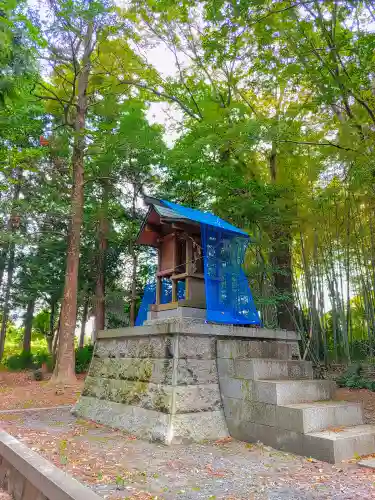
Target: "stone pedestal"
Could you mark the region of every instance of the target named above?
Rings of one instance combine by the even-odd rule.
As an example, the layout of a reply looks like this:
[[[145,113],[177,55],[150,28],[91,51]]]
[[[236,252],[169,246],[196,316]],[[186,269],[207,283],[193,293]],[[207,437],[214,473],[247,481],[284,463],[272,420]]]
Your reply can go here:
[[[82,394],[73,411],[79,415],[107,425],[123,429],[141,438],[160,441],[166,444],[194,441],[215,440],[230,435],[238,439],[251,442],[260,441],[276,448],[333,462],[337,462],[354,456],[373,453],[375,449],[375,426],[363,425],[362,409],[359,404],[331,401],[335,385],[332,381],[313,380],[312,363],[299,360],[297,336],[294,332],[224,325],[208,324],[201,317],[201,312],[187,307],[175,309],[174,317],[164,318],[162,313],[155,319],[150,319],[141,327],[99,331],[93,358]]]
[[[214,335],[202,333],[195,334],[187,332],[192,326],[188,320],[175,319],[169,322],[153,323],[141,327],[102,331],[98,337],[93,358],[82,395],[73,410],[79,415],[118,428],[123,429],[141,438],[160,441],[166,444],[217,439],[228,436],[219,387],[216,354],[216,340]],[[200,319],[199,328],[204,327],[204,322]]]
[[[201,310],[182,308],[174,311],[175,317],[150,320],[141,327],[99,331],[92,361],[82,394],[74,409],[76,414],[129,432],[145,439],[158,440],[167,444],[191,441],[213,440],[229,436],[220,392],[217,356],[217,340],[242,336],[248,338],[266,337],[273,340],[281,335],[284,341],[296,341],[296,335],[291,332],[278,332],[271,330],[208,324],[201,317]]]

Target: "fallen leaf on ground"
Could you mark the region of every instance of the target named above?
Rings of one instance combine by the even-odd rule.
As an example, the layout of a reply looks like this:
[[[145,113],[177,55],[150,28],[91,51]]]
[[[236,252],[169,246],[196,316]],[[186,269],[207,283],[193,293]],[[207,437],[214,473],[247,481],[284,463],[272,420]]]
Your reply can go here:
[[[217,445],[223,445],[229,443],[233,441],[233,438],[229,436],[216,440],[215,443]]]

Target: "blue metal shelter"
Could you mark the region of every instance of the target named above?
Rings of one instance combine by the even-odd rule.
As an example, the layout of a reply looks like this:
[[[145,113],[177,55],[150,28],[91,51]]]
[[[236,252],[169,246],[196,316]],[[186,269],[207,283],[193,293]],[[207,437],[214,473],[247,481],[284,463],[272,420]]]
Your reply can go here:
[[[175,220],[184,221],[191,221],[200,224],[203,259],[206,302],[206,318],[208,322],[242,325],[260,325],[260,319],[254,303],[247,279],[242,267],[247,246],[249,242],[249,236],[243,231],[211,213],[204,212],[164,200],[157,200],[158,205],[157,209],[166,216]],[[146,286],[145,291],[136,322],[137,326],[141,325],[147,317],[147,312],[150,305],[155,303],[155,283],[151,282]],[[163,281],[162,292],[162,301],[169,302],[169,296],[168,283]],[[179,298],[183,298],[184,291],[183,286],[179,286],[178,293]]]

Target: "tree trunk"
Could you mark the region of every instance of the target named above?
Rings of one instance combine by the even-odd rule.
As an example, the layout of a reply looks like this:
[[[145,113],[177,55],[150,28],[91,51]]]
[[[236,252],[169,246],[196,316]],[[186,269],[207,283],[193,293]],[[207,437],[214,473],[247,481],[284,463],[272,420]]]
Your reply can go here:
[[[134,241],[131,245],[130,252],[132,256],[132,280],[131,293],[130,312],[130,316],[129,318],[130,322],[130,326],[135,326],[135,322],[136,318],[135,319],[136,297],[136,283],[137,269],[138,257],[136,251]],[[132,211],[132,220],[135,221],[136,219],[136,203],[138,190],[135,182],[133,182],[133,188]]]
[[[135,322],[136,296],[136,286],[137,264],[137,255],[134,250],[134,248],[132,248],[132,281],[131,294],[130,315],[130,325],[131,327],[135,326]]]
[[[295,330],[294,311],[293,286],[292,273],[291,269],[292,261],[290,247],[290,235],[287,230],[282,231],[278,229],[273,234],[273,248],[271,258],[273,269],[274,284],[277,294],[277,301],[276,306],[278,322],[280,328],[288,330]]]
[[[4,297],[4,302],[2,320],[0,334],[0,360],[1,362],[4,352],[5,341],[6,335],[7,325],[9,313],[9,308],[10,294],[12,286],[13,278],[14,267],[15,253],[15,247],[14,243],[10,243],[9,253],[7,271],[7,282]]]
[[[93,23],[89,22],[84,39],[84,52],[82,58],[81,70],[79,74],[77,86],[78,87],[77,108],[75,122],[75,135],[72,158],[73,182],[71,201],[71,219],[68,237],[68,242],[66,268],[64,290],[61,311],[59,335],[59,343],[56,362],[53,375],[51,381],[55,383],[71,382],[76,380],[75,373],[74,343],[77,309],[78,271],[79,267],[81,228],[83,220],[84,186],[85,125],[87,106],[87,90],[91,66],[91,56],[93,41]]]
[[[85,329],[87,320],[88,310],[89,301],[87,297],[85,297],[85,299],[83,309],[82,319],[80,335],[79,344],[79,348],[83,348],[84,344],[85,333]]]
[[[35,305],[35,298],[33,298],[28,301],[27,308],[25,318],[24,328],[23,347],[23,352],[25,352],[30,353],[31,349],[32,322],[33,322],[34,311]]]
[[[102,202],[99,216],[98,239],[97,275],[95,291],[95,326],[93,334],[93,343],[96,339],[97,331],[105,329],[105,277],[106,261],[108,245],[109,224],[108,219],[108,205],[109,187],[108,182],[103,181],[102,188]]]
[[[56,305],[57,303],[56,301],[52,299],[51,304],[50,318],[49,325],[49,330],[47,336],[47,341],[49,353],[52,355],[53,353],[53,342],[54,338],[55,330],[54,326],[55,322]]]
[[[292,238],[290,232],[286,227],[276,226],[271,233],[272,243],[271,260],[273,268],[273,278],[277,296],[276,309],[279,328],[289,330],[295,330],[293,288],[291,246]],[[269,161],[270,176],[272,183],[276,183],[277,175],[277,151],[276,144],[273,140]]]
[[[46,339],[47,341],[47,345],[49,354],[52,355],[53,355],[53,342],[54,338],[49,335],[48,335]]]
[[[15,253],[15,244],[12,238],[10,242],[7,246],[8,259],[7,270],[7,283],[5,289],[3,307],[3,313],[0,334],[0,360],[1,362],[4,352],[5,341],[7,324],[9,312],[9,306],[10,296],[13,280]],[[7,226],[10,230],[13,236],[14,232],[18,229],[19,219],[17,207],[18,201],[20,196],[22,179],[22,170],[18,166],[13,172],[16,182],[14,188],[12,203],[12,209]]]
[[[7,262],[7,258],[9,247],[9,243],[4,243],[2,246],[0,253],[0,289],[2,284]],[[6,227],[6,232],[9,234],[12,230],[12,220],[10,216],[9,218]],[[17,191],[16,189],[14,196],[14,201],[16,201],[15,198]],[[18,200],[19,192],[18,192],[17,196],[17,200]]]

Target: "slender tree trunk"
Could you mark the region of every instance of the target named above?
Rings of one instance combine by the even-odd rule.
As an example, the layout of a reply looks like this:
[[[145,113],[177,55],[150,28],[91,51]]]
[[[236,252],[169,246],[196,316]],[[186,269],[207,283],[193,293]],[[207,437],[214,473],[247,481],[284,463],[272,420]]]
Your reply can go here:
[[[135,326],[135,322],[136,318],[135,316],[136,304],[136,286],[137,270],[138,258],[135,247],[134,242],[131,245],[132,265],[132,280],[131,291],[130,314],[130,326]],[[132,212],[132,221],[136,220],[136,203],[138,190],[136,185],[133,181],[133,189]]]
[[[53,343],[55,331],[54,325],[55,327],[55,319],[56,307],[57,303],[56,301],[52,299],[51,304],[49,327],[49,330],[47,335],[47,339],[48,349],[50,354],[53,354]]]
[[[61,320],[61,308],[60,310],[59,317],[57,327],[54,331],[52,342],[51,351],[52,356],[54,365],[55,365],[56,361],[57,353],[59,342],[59,336]]]
[[[131,294],[130,315],[130,326],[135,326],[135,320],[136,300],[137,296],[136,295],[136,288],[137,266],[137,262],[138,260],[137,255],[133,247],[132,249],[132,279]]]
[[[53,355],[53,342],[54,338],[49,335],[48,334],[46,341],[47,339],[47,345],[49,354]]]
[[[109,224],[108,219],[108,206],[109,186],[107,182],[103,181],[102,188],[102,202],[99,216],[98,239],[97,275],[95,291],[95,326],[93,334],[93,343],[96,339],[97,331],[105,329],[105,274],[108,245]]]
[[[28,303],[25,318],[24,328],[23,347],[23,352],[25,352],[30,353],[31,349],[32,322],[33,322],[34,311],[35,305],[35,298],[31,298]]]
[[[291,272],[292,261],[290,248],[291,246],[291,237],[287,230],[283,231],[277,229],[273,234],[274,241],[271,259],[274,271],[274,284],[278,297],[276,306],[278,322],[280,328],[288,330],[295,330],[294,311],[293,286],[292,271]]]
[[[9,249],[9,243],[5,243],[2,247],[0,253],[0,289],[2,284],[7,262],[7,257]],[[9,218],[5,229],[8,235],[12,230],[12,221],[10,216]],[[19,193],[17,193],[17,201],[18,199]],[[15,196],[16,194],[17,190],[16,192],[15,190]]]
[[[78,87],[77,109],[75,121],[75,135],[72,158],[73,178],[73,184],[71,200],[71,219],[69,231],[65,279],[60,321],[59,342],[56,363],[51,381],[55,383],[75,381],[74,337],[75,333],[77,310],[78,271],[79,267],[81,228],[83,220],[84,188],[85,125],[88,102],[87,97],[87,90],[91,66],[91,56],[93,41],[93,23],[89,21],[84,39],[84,52],[82,58],[81,70],[79,74],[77,87]]]
[[[10,295],[13,282],[14,265],[15,257],[15,242],[12,240],[7,246],[8,255],[7,272],[7,282],[4,293],[3,312],[2,321],[0,331],[0,360],[1,362],[4,352],[7,323],[9,314],[9,307]],[[16,221],[18,214],[17,206],[21,191],[22,175],[22,170],[18,166],[13,173],[16,180],[13,195],[11,215],[8,222],[8,226],[12,236],[19,227]]]
[[[79,344],[79,348],[83,348],[84,344],[85,333],[86,321],[87,323],[88,310],[89,302],[88,297],[85,297],[83,309],[80,335]]]
[[[272,245],[271,260],[273,268],[274,286],[278,296],[276,306],[278,324],[280,328],[288,330],[295,330],[294,310],[293,287],[292,268],[291,245],[292,238],[289,230],[285,227],[275,227],[272,233]],[[273,140],[269,161],[269,166],[271,181],[275,184],[277,179],[277,151],[276,144]]]
[[[3,311],[1,327],[0,334],[0,360],[1,362],[4,352],[5,342],[7,325],[9,313],[9,308],[10,294],[12,286],[14,269],[15,251],[15,246],[13,242],[10,245],[8,261],[7,272],[7,282],[5,290]]]

